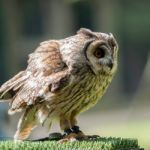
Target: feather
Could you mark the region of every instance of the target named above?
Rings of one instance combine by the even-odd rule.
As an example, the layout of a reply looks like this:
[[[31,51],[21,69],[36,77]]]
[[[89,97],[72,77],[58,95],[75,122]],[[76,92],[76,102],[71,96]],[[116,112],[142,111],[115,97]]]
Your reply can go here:
[[[28,78],[29,77],[29,73],[28,75],[25,71],[22,71],[20,72],[15,76],[11,79],[9,80],[0,87],[0,102],[5,102],[5,100],[7,101],[12,99],[12,98],[17,92]]]
[[[67,86],[69,77],[66,64],[62,61],[61,55],[59,49],[59,44],[55,41],[48,41],[41,43],[39,47],[35,50],[35,52],[29,55],[28,65],[26,70],[21,72],[5,83],[4,83],[0,89],[0,93],[1,99],[11,100],[11,107],[9,110],[9,114],[12,114],[21,110],[29,106],[34,104],[39,103],[44,100],[47,100],[45,96],[48,92],[56,92]]]

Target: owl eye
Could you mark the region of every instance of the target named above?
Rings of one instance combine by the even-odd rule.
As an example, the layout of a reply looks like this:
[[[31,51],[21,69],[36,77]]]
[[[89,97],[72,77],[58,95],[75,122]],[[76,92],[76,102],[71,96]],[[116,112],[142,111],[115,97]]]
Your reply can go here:
[[[96,50],[94,52],[94,56],[98,58],[103,58],[105,56],[105,52],[104,48],[100,47],[96,48]]]

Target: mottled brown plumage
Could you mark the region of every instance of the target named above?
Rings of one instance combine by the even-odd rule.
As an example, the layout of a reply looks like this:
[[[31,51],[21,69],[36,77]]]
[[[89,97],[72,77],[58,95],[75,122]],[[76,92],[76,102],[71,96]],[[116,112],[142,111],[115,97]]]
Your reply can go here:
[[[75,126],[77,125],[76,116],[80,113],[88,109],[96,104],[98,100],[102,97],[112,79],[117,67],[117,56],[118,48],[117,43],[112,34],[108,34],[97,32],[93,32],[88,29],[80,29],[76,35],[60,40],[51,40],[43,42],[40,45],[29,57],[27,69],[19,73],[0,87],[0,95],[1,101],[10,101],[9,115],[24,110],[23,114],[19,121],[17,130],[14,138],[17,140],[23,140],[27,138],[33,128],[40,124],[50,126],[53,120],[57,118],[60,122],[60,126],[62,130],[68,130],[73,131],[64,137],[65,141],[73,137],[83,136],[82,132],[73,132]]]

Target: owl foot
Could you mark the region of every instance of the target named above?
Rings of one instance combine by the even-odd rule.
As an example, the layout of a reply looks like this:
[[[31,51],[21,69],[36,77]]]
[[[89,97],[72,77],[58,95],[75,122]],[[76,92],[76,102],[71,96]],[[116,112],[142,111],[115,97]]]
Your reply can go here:
[[[81,140],[93,140],[101,136],[97,135],[85,135],[80,129],[79,131],[79,126],[74,126],[71,128],[74,133],[78,134],[78,139]]]
[[[64,132],[63,138],[59,141],[60,143],[69,142],[67,141],[72,142],[82,140],[87,140],[88,139],[88,135],[87,137],[82,131],[80,131],[78,126],[74,126],[70,129],[66,129]]]

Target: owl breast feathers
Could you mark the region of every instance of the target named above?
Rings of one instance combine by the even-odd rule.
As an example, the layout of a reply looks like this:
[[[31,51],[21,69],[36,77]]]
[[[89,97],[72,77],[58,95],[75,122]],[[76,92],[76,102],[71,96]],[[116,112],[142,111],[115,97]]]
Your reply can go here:
[[[18,129],[15,135],[15,139],[25,139],[29,134],[31,129],[39,123],[44,124],[46,123],[50,125],[52,122],[53,118],[58,118],[60,122],[61,129],[64,129],[68,127],[72,128],[71,127],[77,123],[75,118],[79,113],[88,109],[94,105],[103,95],[112,79],[117,67],[117,58],[118,48],[117,43],[115,39],[112,34],[108,34],[97,32],[93,32],[88,29],[83,28],[78,31],[76,35],[64,39],[58,40],[49,40],[41,43],[39,47],[33,53],[29,55],[28,65],[26,70],[20,72],[15,76],[11,79],[2,85],[0,89],[0,101],[9,101],[10,105],[9,114],[15,113],[19,111],[25,110],[25,111],[19,122]],[[63,123],[66,119],[70,123]],[[27,122],[23,120],[26,118]]]

